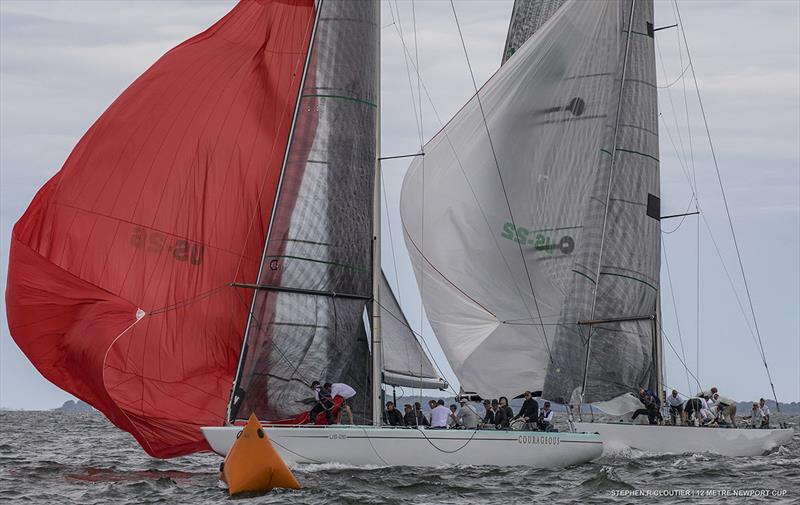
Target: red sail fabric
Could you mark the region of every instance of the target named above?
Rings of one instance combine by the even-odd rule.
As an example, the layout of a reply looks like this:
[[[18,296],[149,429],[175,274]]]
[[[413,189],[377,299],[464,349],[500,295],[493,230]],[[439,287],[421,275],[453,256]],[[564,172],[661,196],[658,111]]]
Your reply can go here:
[[[212,27],[168,52],[139,78],[105,112],[79,142],[60,171],[39,192],[13,229],[6,299],[10,334],[44,377],[102,411],[117,426],[130,432],[148,453],[157,457],[171,457],[208,449],[198,427],[223,423],[253,293],[229,286],[233,282],[254,282],[257,276],[314,21],[313,0],[245,0]]]

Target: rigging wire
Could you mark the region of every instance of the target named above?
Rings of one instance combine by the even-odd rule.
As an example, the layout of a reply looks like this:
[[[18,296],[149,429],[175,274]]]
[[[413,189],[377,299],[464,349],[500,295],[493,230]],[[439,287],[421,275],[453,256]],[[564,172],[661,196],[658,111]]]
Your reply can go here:
[[[731,234],[736,252],[737,258],[749,305],[754,326],[758,340],[763,362],[776,404],[776,408],[780,411],[779,405],[772,377],[766,360],[763,342],[758,325],[752,300],[740,252],[725,191],[708,124],[707,118],[702,101],[697,80],[680,14],[679,8],[675,2],[676,13],[680,23],[681,31],[686,48],[689,64],[697,95],[698,102],[701,111],[718,182],[722,197]]]
[[[666,248],[664,241],[661,242],[661,243],[664,254],[665,263],[672,302],[674,312],[676,320],[677,331],[679,336],[682,358],[682,362],[685,363],[686,359],[685,351],[680,324],[675,296],[675,292],[673,286]],[[691,388],[691,383],[689,379],[688,370],[686,370],[687,387]],[[697,387],[700,387],[699,382]],[[659,326],[661,326],[660,322]]]
[[[659,325],[661,332],[668,344],[671,349],[683,366],[687,373],[691,375],[691,377],[695,380],[699,388],[700,382],[698,377],[693,374],[685,362],[683,361],[667,335],[664,331],[663,326]]]
[[[500,168],[498,158],[494,146],[482,102],[476,82],[461,28],[453,0],[449,0],[458,31],[459,36],[475,92],[475,96],[480,109],[481,115],[493,157],[500,183],[502,192],[504,196],[512,226],[516,229],[516,224],[507,192]],[[521,259],[523,264],[534,303],[538,318],[541,320],[541,315],[531,276],[521,243],[517,242]],[[553,358],[545,327],[543,324],[541,327],[543,339],[547,350],[550,362],[553,363]]]
[[[389,234],[390,246],[392,255],[392,259],[396,283],[396,295],[398,299],[398,303],[402,306],[402,300],[400,290],[399,276],[397,263],[390,216],[388,210],[388,204],[383,205],[386,211],[387,225]],[[388,202],[388,198],[384,179],[383,170],[381,170],[381,182],[384,202]]]

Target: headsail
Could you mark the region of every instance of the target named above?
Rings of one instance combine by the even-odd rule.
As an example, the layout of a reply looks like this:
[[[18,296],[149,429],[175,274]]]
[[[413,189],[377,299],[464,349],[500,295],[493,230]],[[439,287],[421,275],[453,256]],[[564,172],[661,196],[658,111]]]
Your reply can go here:
[[[491,145],[476,96],[425,146],[426,157],[416,159],[407,173],[401,197],[401,211],[406,239],[429,320],[464,390],[490,397],[539,388],[545,397],[567,403],[582,386],[589,333],[578,321],[654,314],[659,266],[659,223],[646,215],[648,193],[658,196],[657,125],[651,1],[636,1],[618,139],[613,145],[631,1],[566,2],[539,31],[510,58],[479,92],[491,140]],[[647,321],[595,325],[585,401],[609,399],[651,379],[652,332]],[[616,158],[606,231],[602,225],[613,152]],[[601,244],[604,250],[595,314],[591,314]]]
[[[264,1],[240,3],[218,23],[168,52],[140,77],[104,113],[79,142],[62,168],[39,192],[13,230],[6,300],[10,334],[45,378],[99,409],[117,426],[131,433],[151,456],[168,457],[209,449],[198,428],[223,422],[252,294],[227,286],[232,282],[251,282],[256,277],[291,121],[314,15],[313,1]]]
[[[263,420],[284,420],[309,410],[310,384],[313,380],[350,383],[357,391],[367,392],[370,383],[369,350],[362,314],[372,297],[372,201],[376,152],[377,84],[379,10],[376,2],[346,1],[322,1],[281,186],[257,282],[261,287],[256,294],[231,409],[231,418],[242,418],[254,412]],[[370,395],[358,394],[352,409],[360,423],[371,418]]]
[[[426,389],[439,389],[446,388],[447,384],[436,371],[433,365],[421,347],[402,310],[388,282],[384,273],[381,275],[381,306],[380,313],[382,330],[383,354],[383,382],[390,385],[412,387]]]

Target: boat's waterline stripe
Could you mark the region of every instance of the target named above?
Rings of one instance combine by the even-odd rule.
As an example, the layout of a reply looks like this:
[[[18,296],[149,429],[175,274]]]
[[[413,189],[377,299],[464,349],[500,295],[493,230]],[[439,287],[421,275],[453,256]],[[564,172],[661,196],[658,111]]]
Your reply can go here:
[[[518,442],[518,438],[523,435],[519,435],[512,438],[497,438],[493,437],[485,438],[469,438],[471,437],[461,438],[437,437],[426,436],[425,439],[430,440],[435,440],[459,442],[472,441],[499,441]],[[372,440],[379,439],[386,440],[384,439],[410,440],[415,439],[406,435],[406,437],[400,436],[353,436],[347,435],[347,439],[368,439]],[[281,437],[286,438],[319,439],[329,439],[329,435],[281,435]],[[573,443],[596,444],[602,444],[602,440],[597,436],[598,440],[585,440],[559,439],[561,443]],[[538,436],[544,436],[548,438],[557,438],[544,435],[535,435]]]

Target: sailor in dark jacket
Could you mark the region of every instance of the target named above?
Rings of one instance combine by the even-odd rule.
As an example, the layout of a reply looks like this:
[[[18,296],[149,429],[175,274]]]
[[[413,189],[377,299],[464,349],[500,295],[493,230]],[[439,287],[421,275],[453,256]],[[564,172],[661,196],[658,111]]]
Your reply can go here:
[[[384,414],[384,419],[386,424],[393,426],[404,426],[403,416],[400,411],[396,409],[393,402],[390,401],[386,403],[386,410]]]
[[[498,407],[498,403],[496,399],[491,401],[487,400],[483,402],[486,412],[482,421],[484,428],[495,428],[495,413]]]
[[[503,396],[499,400],[499,408],[495,414],[495,424],[498,429],[508,429],[510,425],[510,422],[514,415],[512,410],[508,404],[507,398]]]
[[[539,408],[536,400],[530,391],[525,391],[524,396],[525,399],[520,411],[512,420],[522,418],[526,424],[530,423],[532,425],[536,423],[538,419],[538,412]]]
[[[430,424],[422,409],[420,402],[414,402],[414,411],[416,415],[416,421],[415,426],[429,426]]]
[[[404,404],[404,414],[403,418],[404,424],[408,427],[416,427],[418,424],[418,420],[415,412],[413,408],[410,404]]]

